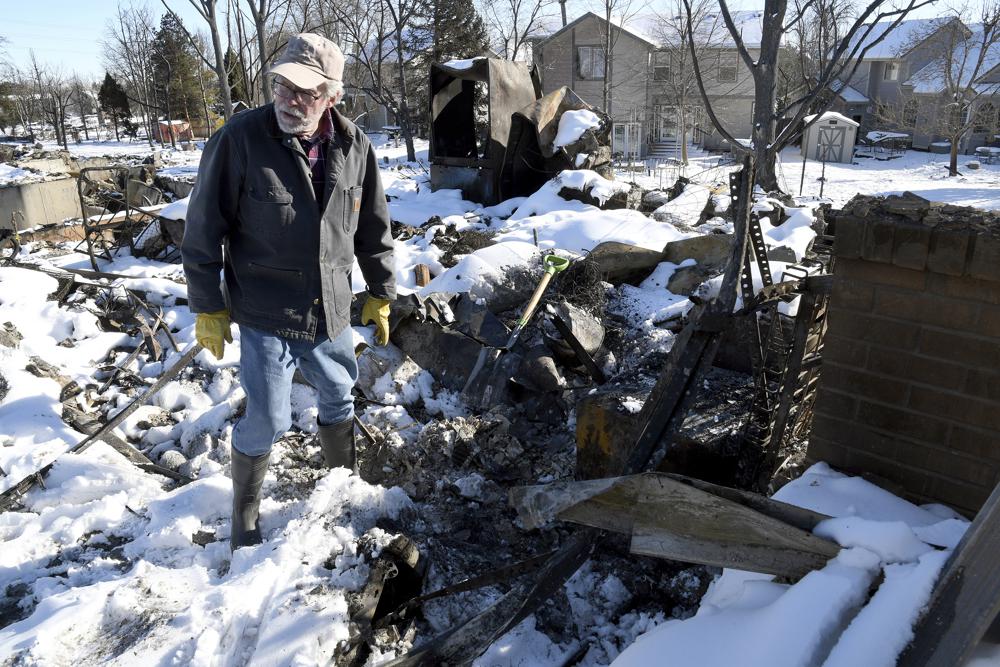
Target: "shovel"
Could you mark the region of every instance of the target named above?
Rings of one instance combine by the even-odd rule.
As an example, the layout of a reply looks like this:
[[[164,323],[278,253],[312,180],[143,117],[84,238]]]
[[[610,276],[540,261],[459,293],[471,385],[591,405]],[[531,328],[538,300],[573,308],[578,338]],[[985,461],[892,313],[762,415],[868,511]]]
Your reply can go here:
[[[477,403],[479,407],[488,407],[495,386],[494,377],[500,369],[499,359],[502,353],[512,349],[522,331],[531,319],[553,275],[566,269],[571,261],[550,253],[543,258],[544,273],[504,346],[499,348],[491,348],[483,347],[480,351],[472,371],[462,391],[463,395],[467,397],[475,395],[482,396]],[[479,392],[474,389],[477,383],[482,384],[485,378],[486,385]],[[483,370],[489,362],[489,372],[484,375]]]

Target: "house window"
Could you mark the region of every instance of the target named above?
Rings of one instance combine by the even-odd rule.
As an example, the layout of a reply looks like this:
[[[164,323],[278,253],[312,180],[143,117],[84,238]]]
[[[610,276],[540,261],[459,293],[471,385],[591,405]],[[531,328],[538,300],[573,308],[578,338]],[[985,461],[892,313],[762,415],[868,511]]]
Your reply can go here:
[[[604,50],[602,47],[590,46],[582,46],[578,48],[579,76],[584,79],[603,79],[605,76],[605,65]]]
[[[994,119],[996,115],[996,111],[992,103],[987,102],[977,109],[975,117],[975,123],[973,129],[973,133],[992,133]]]
[[[899,64],[895,62],[887,62],[885,66],[884,75],[884,80],[891,81],[898,80],[899,74]]]
[[[637,159],[640,153],[641,133],[641,123],[616,123],[613,125],[612,142],[612,151],[619,159],[628,160]]]
[[[719,54],[717,80],[720,82],[735,82],[737,79],[737,54],[734,52],[730,53],[723,53]]]
[[[669,81],[671,78],[671,53],[654,53],[654,81]]]

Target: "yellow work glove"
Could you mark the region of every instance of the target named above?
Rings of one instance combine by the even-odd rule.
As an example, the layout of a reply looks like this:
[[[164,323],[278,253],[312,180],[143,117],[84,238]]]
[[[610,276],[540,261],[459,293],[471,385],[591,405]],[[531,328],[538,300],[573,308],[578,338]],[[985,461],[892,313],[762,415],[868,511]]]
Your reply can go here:
[[[207,349],[218,359],[222,358],[224,351],[225,343],[233,341],[230,329],[230,319],[228,309],[209,313],[198,313],[196,317],[195,334],[197,342]]]
[[[389,338],[389,328],[390,300],[382,299],[373,297],[369,297],[362,310],[361,319],[361,324],[375,323],[376,327],[376,342],[380,345],[387,345]]]

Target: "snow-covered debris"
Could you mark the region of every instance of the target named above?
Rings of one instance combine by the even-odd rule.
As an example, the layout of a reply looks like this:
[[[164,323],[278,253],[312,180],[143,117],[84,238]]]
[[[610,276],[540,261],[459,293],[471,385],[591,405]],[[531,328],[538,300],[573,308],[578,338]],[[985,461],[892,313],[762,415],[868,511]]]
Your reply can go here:
[[[688,183],[677,197],[663,204],[652,213],[653,219],[671,224],[692,226],[697,224],[702,214],[705,210],[712,193],[706,186],[695,183]]]
[[[553,145],[557,148],[563,147],[578,141],[586,130],[600,127],[601,119],[597,114],[587,109],[565,111],[560,118],[558,130]],[[579,154],[576,159],[580,161]]]
[[[769,576],[727,569],[712,585],[694,619],[667,622],[642,636],[614,662],[614,667],[631,667],[655,663],[657,656],[670,655],[678,665],[717,667],[740,664],[796,667],[803,665],[891,667],[912,637],[912,626],[929,598],[936,579],[951,551],[935,549],[918,537],[920,530],[935,526],[954,537],[957,519],[941,517],[897,497],[859,477],[843,476],[820,462],[777,492],[776,499],[835,516],[817,526],[816,534],[833,538],[846,548],[822,569],[814,571],[793,585],[774,583]],[[868,599],[868,589],[880,572],[885,576],[875,595]]]
[[[45,180],[45,176],[38,172],[21,168],[5,163],[0,163],[0,187],[25,183]]]

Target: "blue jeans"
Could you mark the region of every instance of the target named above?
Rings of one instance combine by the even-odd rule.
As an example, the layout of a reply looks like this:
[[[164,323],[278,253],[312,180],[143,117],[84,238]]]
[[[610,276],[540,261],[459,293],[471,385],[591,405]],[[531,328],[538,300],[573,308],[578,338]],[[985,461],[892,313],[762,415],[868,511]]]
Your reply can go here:
[[[318,335],[315,341],[292,340],[253,328],[240,325],[241,364],[240,369],[241,383],[247,395],[246,411],[233,430],[232,446],[247,456],[258,456],[269,452],[273,443],[291,427],[291,410],[290,393],[294,371],[297,366],[306,379],[318,392],[318,417],[321,424],[333,424],[352,418],[354,413],[352,389],[358,377],[358,366],[354,352],[352,330],[348,326],[334,339]]]

